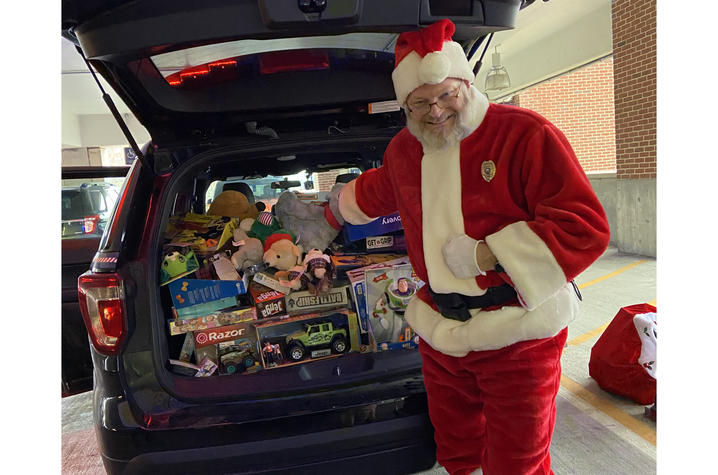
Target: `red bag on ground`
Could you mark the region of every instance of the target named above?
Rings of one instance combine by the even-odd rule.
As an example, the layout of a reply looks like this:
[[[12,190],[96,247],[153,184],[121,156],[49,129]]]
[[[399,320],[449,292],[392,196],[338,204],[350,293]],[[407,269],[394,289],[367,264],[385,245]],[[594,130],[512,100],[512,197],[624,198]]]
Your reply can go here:
[[[655,359],[655,307],[648,304],[638,304],[621,308],[592,349],[589,364],[589,374],[602,389],[615,394],[627,397],[643,405],[653,404],[656,398]],[[652,358],[647,358],[646,354],[652,354]],[[636,315],[641,316],[634,322]],[[644,316],[641,314],[654,314]]]

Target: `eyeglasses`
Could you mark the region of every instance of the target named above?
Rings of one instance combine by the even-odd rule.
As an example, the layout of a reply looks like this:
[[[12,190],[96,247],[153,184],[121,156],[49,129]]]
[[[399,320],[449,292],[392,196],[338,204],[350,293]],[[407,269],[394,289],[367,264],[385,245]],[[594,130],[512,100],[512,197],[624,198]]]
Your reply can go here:
[[[454,89],[446,92],[439,96],[436,101],[431,103],[427,100],[417,100],[407,104],[409,112],[424,115],[428,113],[433,105],[437,105],[439,108],[444,109],[453,105],[461,92],[459,88]]]

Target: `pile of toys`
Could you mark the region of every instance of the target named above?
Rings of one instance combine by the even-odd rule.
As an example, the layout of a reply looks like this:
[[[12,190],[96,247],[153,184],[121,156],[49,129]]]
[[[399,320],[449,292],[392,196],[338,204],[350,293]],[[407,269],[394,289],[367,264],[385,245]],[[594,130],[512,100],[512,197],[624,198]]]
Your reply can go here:
[[[418,339],[403,317],[406,306],[423,284],[414,273],[407,257],[402,227],[398,215],[382,217],[364,226],[354,226],[332,217],[338,214],[336,203],[340,186],[336,184],[325,203],[306,202],[294,192],[284,191],[271,212],[210,207],[207,214],[188,213],[171,217],[165,233],[160,275],[163,298],[172,304],[166,308],[169,337],[179,351],[178,358],[168,360],[173,372],[198,377],[227,374],[243,374],[357,353],[416,348]]]

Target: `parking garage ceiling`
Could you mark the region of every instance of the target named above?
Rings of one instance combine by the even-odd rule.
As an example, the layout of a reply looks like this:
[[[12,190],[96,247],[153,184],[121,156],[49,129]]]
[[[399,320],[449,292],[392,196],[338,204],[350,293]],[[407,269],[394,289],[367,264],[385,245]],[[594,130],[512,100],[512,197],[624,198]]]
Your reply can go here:
[[[482,92],[486,74],[491,66],[491,55],[497,46],[501,61],[511,77],[511,88],[495,93],[488,93],[489,99],[494,100],[508,97],[527,87],[612,54],[611,17],[611,0],[556,0],[538,1],[519,13],[516,29],[495,34],[475,83]],[[62,39],[62,148],[121,145],[126,142],[103,100],[99,90],[82,59],[68,40]],[[114,92],[109,92],[137,140],[141,143],[150,139],[148,134]],[[100,78],[106,91],[111,91],[107,84]]]

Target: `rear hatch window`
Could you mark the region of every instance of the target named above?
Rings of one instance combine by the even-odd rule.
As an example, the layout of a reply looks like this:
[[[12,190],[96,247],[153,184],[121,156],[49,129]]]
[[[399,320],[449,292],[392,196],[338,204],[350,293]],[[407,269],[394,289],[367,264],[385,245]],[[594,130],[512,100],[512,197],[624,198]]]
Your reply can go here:
[[[151,61],[169,84],[178,88],[207,88],[222,82],[249,80],[252,76],[277,74],[297,71],[357,69],[371,68],[381,70],[386,69],[378,59],[392,60],[397,34],[363,33],[353,33],[342,35],[261,40],[249,39],[201,46],[150,56]]]
[[[374,116],[387,114],[385,102],[395,100],[391,76],[394,64],[394,45],[399,34],[449,17],[457,26],[453,37],[470,56],[476,52],[481,38],[491,33],[512,27],[519,8],[534,2],[517,0],[462,0],[449,2],[429,0],[397,0],[390,2],[364,2],[357,0],[324,3],[311,12],[300,2],[283,1],[239,2],[149,2],[70,0],[63,8],[63,35],[79,45],[87,59],[126,103],[151,135],[154,144],[161,147],[208,141],[239,132],[248,121],[275,122],[292,117],[308,118],[306,122],[293,123],[293,127],[308,131],[316,126],[316,117],[331,121],[343,119],[356,124],[375,124],[384,120]],[[378,108],[382,114],[371,114]]]
[[[271,126],[280,131],[290,129],[307,131],[335,124],[369,125],[384,122],[385,118],[375,116],[393,113],[395,122],[400,119],[399,106],[395,100],[391,76],[394,64],[393,50],[397,34],[353,33],[342,35],[260,40],[243,40],[193,47],[155,55],[135,61],[130,66],[138,82],[138,87],[151,97],[156,113],[145,118],[155,140],[180,139],[199,134],[214,137],[243,134],[248,122]]]

